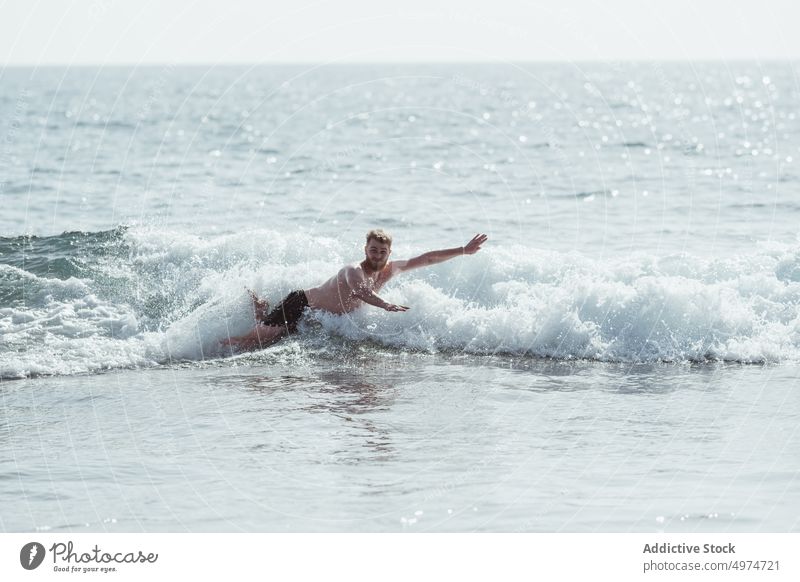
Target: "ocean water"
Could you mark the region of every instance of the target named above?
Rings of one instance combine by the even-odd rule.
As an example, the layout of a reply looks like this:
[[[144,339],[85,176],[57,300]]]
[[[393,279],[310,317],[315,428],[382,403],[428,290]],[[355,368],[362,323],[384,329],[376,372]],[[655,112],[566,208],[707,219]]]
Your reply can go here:
[[[800,366],[800,126],[798,75],[792,62],[684,63],[501,64],[206,67],[5,68],[0,75],[0,529],[4,531],[795,531],[800,527]],[[387,300],[412,306],[405,314],[368,308],[343,316],[310,312],[296,336],[266,350],[237,355],[218,342],[252,328],[248,287],[277,303],[289,290],[316,285],[363,254],[363,235],[376,225],[393,232],[395,258],[464,244],[478,231],[490,237],[481,253],[403,275],[381,292]]]

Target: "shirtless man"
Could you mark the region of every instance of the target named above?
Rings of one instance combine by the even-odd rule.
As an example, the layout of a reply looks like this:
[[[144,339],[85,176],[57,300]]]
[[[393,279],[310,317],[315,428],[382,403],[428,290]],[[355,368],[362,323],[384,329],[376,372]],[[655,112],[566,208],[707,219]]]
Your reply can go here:
[[[267,315],[268,303],[252,294],[256,317],[262,319],[249,334],[224,340],[223,344],[246,349],[263,348],[277,341],[283,336],[294,331],[306,307],[341,314],[352,312],[364,303],[395,312],[407,311],[409,307],[388,303],[376,294],[393,276],[406,271],[443,262],[458,256],[476,254],[488,238],[483,234],[477,235],[463,247],[432,251],[408,260],[390,261],[392,237],[381,229],[368,232],[365,248],[365,259],[359,264],[345,266],[334,276],[319,286],[310,289],[293,291],[274,309]]]

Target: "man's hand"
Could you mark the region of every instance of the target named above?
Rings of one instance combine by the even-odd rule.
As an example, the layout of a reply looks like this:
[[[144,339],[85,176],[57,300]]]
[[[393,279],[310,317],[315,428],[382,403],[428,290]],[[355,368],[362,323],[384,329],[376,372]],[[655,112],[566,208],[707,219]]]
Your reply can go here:
[[[463,254],[472,255],[479,251],[481,247],[488,239],[487,235],[483,234],[478,234],[468,243],[463,248]]]
[[[388,304],[388,302],[384,308],[387,311],[398,312],[402,312],[406,311],[411,308],[405,306],[393,304]]]

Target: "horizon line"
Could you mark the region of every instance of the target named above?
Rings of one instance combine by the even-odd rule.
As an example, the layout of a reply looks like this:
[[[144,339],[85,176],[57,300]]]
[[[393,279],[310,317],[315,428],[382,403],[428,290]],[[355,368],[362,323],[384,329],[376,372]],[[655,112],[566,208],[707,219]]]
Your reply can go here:
[[[78,63],[58,62],[37,63],[33,62],[5,63],[0,64],[0,68],[29,67],[155,67],[176,66],[199,67],[252,66],[299,66],[303,65],[322,66],[365,65],[477,65],[540,64],[611,64],[628,63],[632,64],[653,63],[722,63],[730,62],[745,63],[783,63],[800,62],[800,56],[759,58],[755,57],[733,57],[729,58],[709,57],[702,57],[682,59],[672,57],[666,58],[643,58],[559,59],[507,60],[468,60],[414,61],[410,60],[340,61],[301,60],[295,61],[225,61],[221,62],[201,61],[175,62],[177,61],[119,62],[106,63],[100,62],[82,62]]]

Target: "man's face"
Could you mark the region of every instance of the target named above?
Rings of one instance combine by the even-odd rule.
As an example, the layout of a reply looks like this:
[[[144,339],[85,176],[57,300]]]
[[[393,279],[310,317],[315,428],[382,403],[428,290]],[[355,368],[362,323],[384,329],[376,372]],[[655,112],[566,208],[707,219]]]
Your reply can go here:
[[[370,239],[365,247],[366,260],[370,268],[374,270],[381,270],[387,263],[392,250],[389,245],[378,241],[375,239]]]

